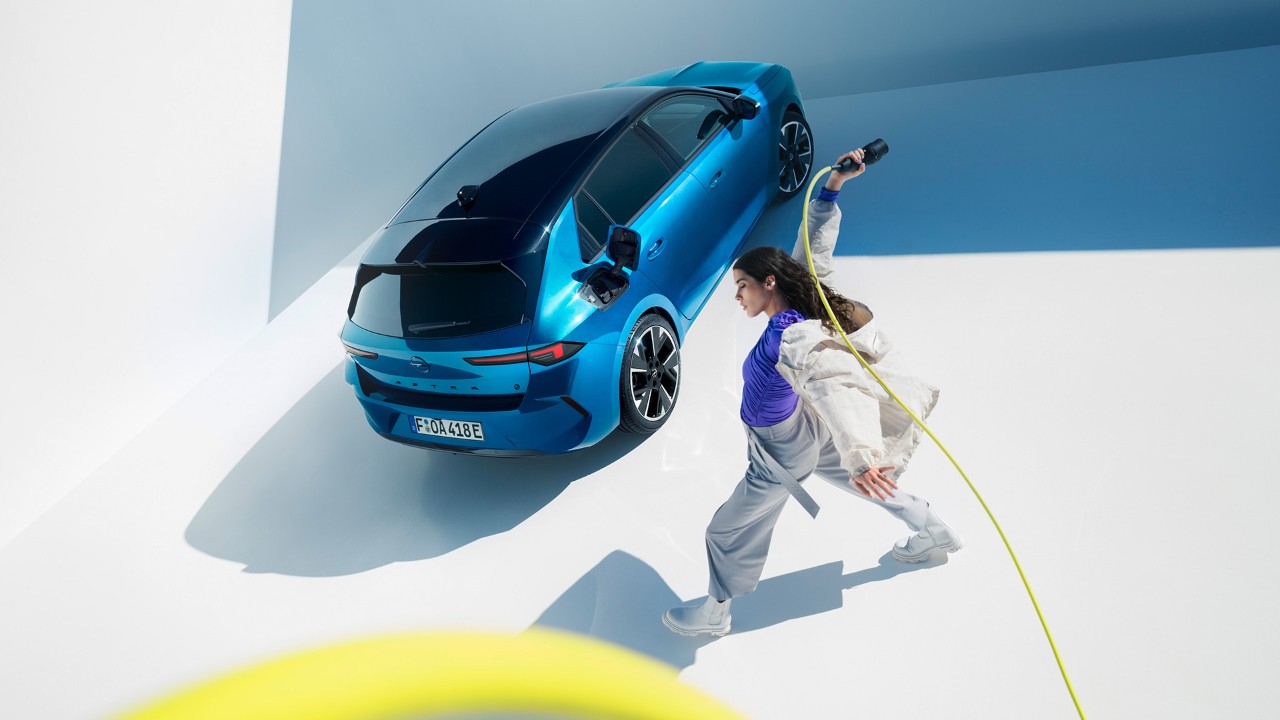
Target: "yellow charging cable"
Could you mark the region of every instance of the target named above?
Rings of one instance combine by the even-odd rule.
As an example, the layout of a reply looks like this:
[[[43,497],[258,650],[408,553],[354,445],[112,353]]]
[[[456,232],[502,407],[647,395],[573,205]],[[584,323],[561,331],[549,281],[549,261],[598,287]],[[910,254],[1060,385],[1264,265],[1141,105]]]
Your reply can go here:
[[[590,637],[536,626],[516,635],[481,632],[411,633],[351,641],[287,655],[200,684],[123,716],[119,720],[401,720],[405,718],[460,718],[495,712],[503,717],[614,718],[618,720],[744,720],[743,716],[679,679],[677,669],[635,651]]]
[[[979,502],[996,529],[1022,581],[1041,624],[1069,693],[1081,720],[1085,720],[1085,716],[1052,636],[1033,591],[1009,542],[994,515],[956,460],[932,431],[889,387],[853,347],[843,330],[822,289],[811,254],[807,212],[813,190],[823,175],[832,171],[834,167],[828,166],[817,172],[806,192],[802,223],[806,259],[823,305],[840,335],[858,361],[886,391],[889,395],[935,443],[954,466]]]

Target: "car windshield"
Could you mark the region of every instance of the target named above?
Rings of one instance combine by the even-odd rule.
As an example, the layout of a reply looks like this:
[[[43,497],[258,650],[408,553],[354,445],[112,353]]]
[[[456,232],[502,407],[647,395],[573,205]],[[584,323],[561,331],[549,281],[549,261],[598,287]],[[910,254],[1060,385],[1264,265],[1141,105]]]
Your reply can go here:
[[[442,338],[482,333],[518,324],[523,321],[526,289],[519,277],[501,262],[475,265],[397,266],[378,266],[362,265],[359,269],[348,313],[352,322],[365,330],[387,336],[413,338]]]

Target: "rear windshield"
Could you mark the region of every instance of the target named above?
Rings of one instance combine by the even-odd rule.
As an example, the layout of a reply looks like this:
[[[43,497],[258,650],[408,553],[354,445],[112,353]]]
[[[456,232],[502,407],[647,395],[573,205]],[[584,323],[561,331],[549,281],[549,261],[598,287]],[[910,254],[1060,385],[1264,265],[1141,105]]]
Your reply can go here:
[[[526,287],[517,275],[500,263],[474,265],[398,266],[360,266],[348,312],[351,321],[367,331],[388,336],[425,339],[471,335],[519,324],[523,321]]]

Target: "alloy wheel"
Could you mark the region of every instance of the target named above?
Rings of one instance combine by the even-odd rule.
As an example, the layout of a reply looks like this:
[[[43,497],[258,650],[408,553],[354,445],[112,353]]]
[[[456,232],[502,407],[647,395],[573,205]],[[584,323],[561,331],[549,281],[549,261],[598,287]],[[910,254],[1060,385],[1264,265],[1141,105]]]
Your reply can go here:
[[[779,189],[782,193],[790,195],[798,191],[809,175],[813,157],[813,146],[812,137],[808,128],[801,120],[796,119],[785,122],[781,127],[779,134],[779,158],[781,162],[779,177]]]
[[[659,421],[672,409],[678,389],[680,365],[678,345],[669,331],[661,325],[653,325],[645,329],[635,343],[634,349],[629,358],[631,400],[638,412],[648,421]]]

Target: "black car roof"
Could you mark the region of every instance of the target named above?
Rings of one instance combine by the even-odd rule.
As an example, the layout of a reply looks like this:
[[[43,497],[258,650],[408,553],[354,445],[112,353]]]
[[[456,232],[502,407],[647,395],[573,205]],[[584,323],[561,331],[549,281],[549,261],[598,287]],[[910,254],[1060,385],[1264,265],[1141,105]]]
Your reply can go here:
[[[634,113],[648,105],[651,100],[674,89],[666,87],[621,87],[598,89],[550,99],[512,109],[483,129],[432,174],[389,224],[430,219],[496,217],[530,221],[545,226],[553,219],[547,214],[558,210],[577,180],[612,137],[634,119]],[[459,190],[465,186],[478,186],[473,199],[464,207],[458,198]]]

